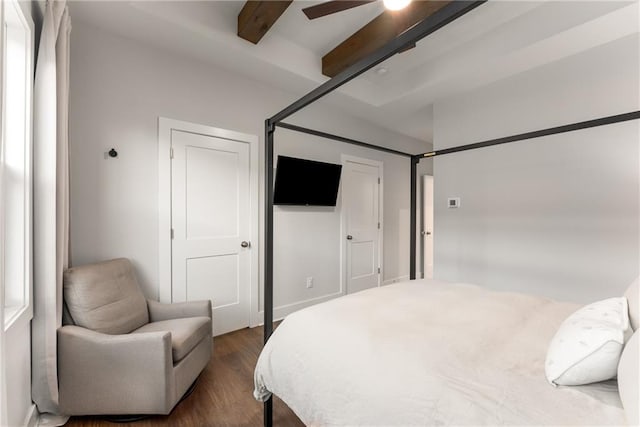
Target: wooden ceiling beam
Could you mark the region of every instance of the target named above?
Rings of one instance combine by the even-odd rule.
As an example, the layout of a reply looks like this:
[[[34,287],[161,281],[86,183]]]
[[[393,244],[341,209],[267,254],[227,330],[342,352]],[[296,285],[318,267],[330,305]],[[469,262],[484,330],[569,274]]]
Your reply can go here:
[[[322,57],[322,72],[325,76],[334,77],[342,71],[383,46],[407,30],[436,12],[451,2],[438,0],[415,0],[404,9],[399,11],[386,11],[375,18],[327,54]]]
[[[288,0],[282,1],[278,0],[256,1],[249,0],[244,5],[238,16],[237,35],[242,38],[251,42],[257,44],[289,6],[293,0]]]

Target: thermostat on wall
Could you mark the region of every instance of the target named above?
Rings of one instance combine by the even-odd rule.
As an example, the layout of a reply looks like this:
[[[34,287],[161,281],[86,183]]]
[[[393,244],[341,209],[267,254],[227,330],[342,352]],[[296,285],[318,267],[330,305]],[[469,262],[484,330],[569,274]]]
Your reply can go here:
[[[460,206],[460,198],[458,197],[454,198],[448,198],[448,200],[447,204],[448,208],[459,208]]]

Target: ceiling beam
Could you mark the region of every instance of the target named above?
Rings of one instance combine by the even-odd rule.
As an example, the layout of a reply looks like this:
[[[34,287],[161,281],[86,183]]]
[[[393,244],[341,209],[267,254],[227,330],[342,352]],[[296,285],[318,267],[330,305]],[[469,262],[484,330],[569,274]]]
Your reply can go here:
[[[238,16],[237,35],[242,38],[251,42],[257,44],[289,6],[293,0],[288,0],[282,1],[278,0],[254,1],[251,0],[246,2]]]
[[[334,77],[339,73],[383,46],[418,23],[422,21],[450,3],[452,1],[430,0],[413,1],[406,9],[398,11],[385,11],[368,23],[322,58],[322,72],[325,76]]]
[[[335,0],[331,1],[326,1],[323,3],[301,9],[302,11],[310,20],[315,19],[339,12],[346,10],[376,1],[376,0]]]

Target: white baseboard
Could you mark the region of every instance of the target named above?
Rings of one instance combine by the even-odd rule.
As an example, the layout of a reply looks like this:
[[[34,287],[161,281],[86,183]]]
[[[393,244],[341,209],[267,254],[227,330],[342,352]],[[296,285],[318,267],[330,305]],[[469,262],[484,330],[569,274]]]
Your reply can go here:
[[[307,307],[333,299],[343,295],[342,291],[336,293],[330,294],[306,300],[281,306],[274,307],[273,314],[274,321],[283,319],[288,315],[303,308]],[[258,326],[263,324],[264,315],[264,311],[262,310],[258,312],[256,320],[251,327]]]
[[[310,299],[277,307],[274,307],[273,317],[275,321],[281,320],[290,314],[303,308],[327,301],[345,295],[341,292],[336,293]],[[256,314],[253,317],[250,327],[255,327],[263,325],[264,311],[261,310]],[[390,284],[409,280],[409,275],[404,275],[382,281],[382,287]],[[422,273],[417,271],[417,277],[421,277]]]
[[[403,275],[405,276],[401,276],[394,278],[388,279],[383,281],[382,285],[384,286],[395,283],[409,280],[409,275]],[[421,277],[421,274],[417,274],[417,277]]]

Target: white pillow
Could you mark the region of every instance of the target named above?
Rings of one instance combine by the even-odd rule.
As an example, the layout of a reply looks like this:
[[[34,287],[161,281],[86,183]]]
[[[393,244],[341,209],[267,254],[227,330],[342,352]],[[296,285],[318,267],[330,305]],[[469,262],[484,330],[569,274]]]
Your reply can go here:
[[[628,305],[630,325],[633,330],[639,329],[640,325],[640,275],[628,288],[624,294],[628,301]]]
[[[625,297],[608,299],[590,304],[573,313],[563,322],[553,338],[548,349],[545,365],[545,371],[548,381],[555,385],[579,385],[608,380],[616,376],[618,364],[625,340],[625,332],[629,327],[629,322],[627,301]]]
[[[618,386],[620,397],[629,425],[640,425],[640,392],[638,379],[640,371],[640,332],[636,332],[626,344],[621,356],[618,368]]]

